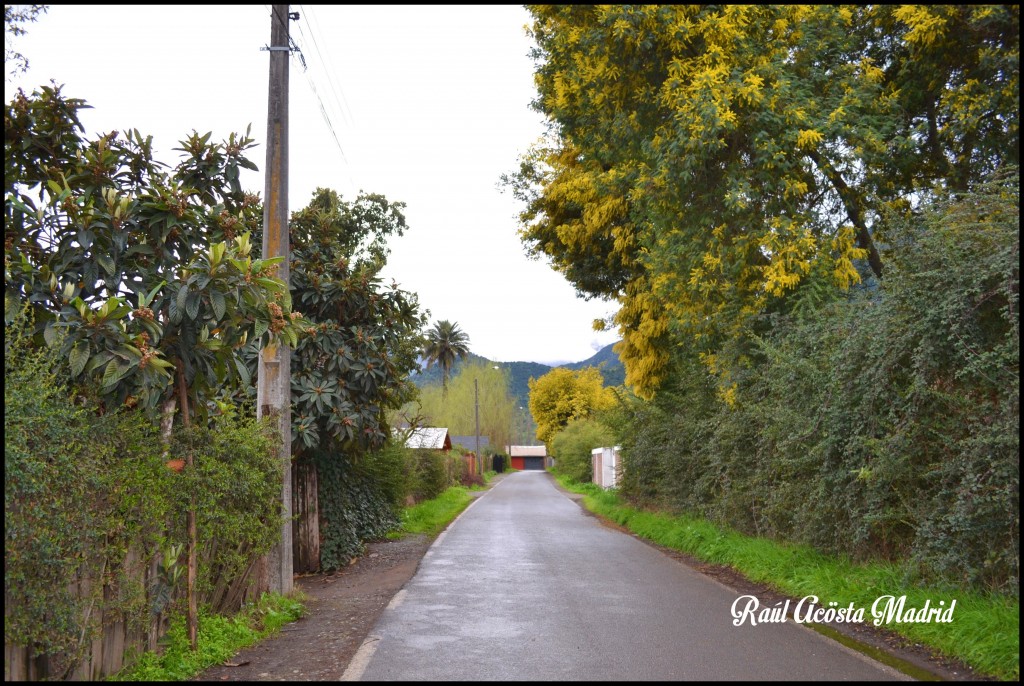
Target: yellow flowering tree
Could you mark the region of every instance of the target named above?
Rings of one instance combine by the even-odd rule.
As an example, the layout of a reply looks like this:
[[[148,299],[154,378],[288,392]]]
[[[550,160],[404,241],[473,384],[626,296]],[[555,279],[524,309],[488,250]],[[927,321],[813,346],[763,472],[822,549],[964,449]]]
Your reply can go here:
[[[1015,6],[762,6],[604,5],[600,6],[531,6],[538,95],[534,107],[550,119],[549,136],[526,154],[508,183],[524,204],[520,234],[529,253],[548,256],[584,296],[616,300],[622,305],[615,321],[624,339],[618,350],[627,368],[627,383],[649,398],[669,373],[673,351],[680,346],[709,356],[763,326],[766,314],[789,311],[803,289],[826,285],[842,290],[882,275],[887,216],[911,213],[935,188],[966,188],[998,167],[1018,163],[1019,9]],[[743,365],[742,354],[727,363],[719,359],[720,370]]]
[[[572,419],[583,419],[591,416],[597,411],[611,408],[615,401],[612,391],[603,386],[603,379],[598,369],[591,367],[576,371],[563,368],[556,368],[538,378],[529,380],[529,409],[538,427],[536,437],[547,444]]]

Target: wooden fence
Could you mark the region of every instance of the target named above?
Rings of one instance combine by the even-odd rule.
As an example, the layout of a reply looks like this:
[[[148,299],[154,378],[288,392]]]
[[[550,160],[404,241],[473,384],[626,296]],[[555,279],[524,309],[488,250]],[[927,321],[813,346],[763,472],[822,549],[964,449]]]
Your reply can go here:
[[[292,510],[295,517],[293,521],[293,569],[295,573],[313,573],[320,570],[320,553],[317,469],[313,460],[300,460],[292,462]]]
[[[84,636],[81,648],[84,654],[77,664],[66,669],[56,658],[44,655],[33,658],[28,647],[12,645],[5,642],[5,681],[28,681],[65,679],[75,681],[99,680],[117,672],[125,666],[125,660],[148,650],[154,650],[167,628],[163,616],[151,616],[146,627],[129,627],[120,614],[112,610],[115,590],[105,583],[102,595],[102,602],[85,608],[85,623],[97,621],[100,628],[99,635],[90,641]],[[123,565],[124,577],[133,582],[144,584],[144,588],[151,589],[157,574],[156,558],[147,566],[138,551],[132,550],[127,555]],[[81,576],[72,582],[72,593],[80,599],[89,598],[96,580]],[[5,598],[7,606],[17,599]],[[147,591],[147,603],[151,600]]]
[[[99,626],[98,636],[90,640],[83,636],[82,657],[73,665],[66,667],[67,661],[44,655],[32,658],[28,647],[5,643],[5,681],[69,680],[74,681],[97,681],[116,673],[131,663],[144,652],[158,650],[160,639],[167,633],[168,621],[164,615],[148,613],[146,621],[130,624],[116,608],[117,590],[105,583],[101,601],[83,609],[83,619],[86,624],[94,622]],[[218,612],[234,612],[244,603],[254,601],[262,590],[266,590],[268,582],[266,556],[260,556],[252,560],[245,572],[235,579],[220,581],[206,597],[200,596],[199,602],[211,605]],[[155,555],[148,565],[139,550],[130,550],[117,574],[111,576],[124,578],[122,583],[141,584],[145,591],[146,608],[152,607],[152,594],[158,574],[158,561]],[[90,598],[95,579],[80,577],[72,581],[71,591],[79,600]],[[176,592],[179,597],[184,594],[183,579]],[[18,599],[6,597],[5,604],[9,607]]]

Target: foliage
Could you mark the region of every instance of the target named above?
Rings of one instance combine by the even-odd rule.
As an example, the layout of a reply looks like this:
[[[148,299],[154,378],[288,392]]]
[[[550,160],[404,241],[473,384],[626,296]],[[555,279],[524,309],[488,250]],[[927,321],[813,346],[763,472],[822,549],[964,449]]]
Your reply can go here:
[[[48,7],[44,5],[5,5],[5,67],[9,61],[13,63],[13,67],[9,69],[8,74],[12,75],[27,71],[29,65],[28,58],[13,48],[13,39],[26,33],[24,26],[27,22],[33,22],[38,20],[38,15],[47,11]]]
[[[52,674],[71,670],[99,627],[100,607],[110,616],[121,612],[127,621],[136,624],[149,616],[143,589],[137,588],[120,572],[129,548],[142,552],[142,566],[161,538],[160,524],[170,512],[170,473],[155,446],[159,444],[150,425],[135,413],[98,415],[95,401],[70,402],[67,363],[53,349],[32,347],[29,315],[23,310],[5,330],[5,597],[5,635],[8,643],[30,647],[34,654],[49,654]],[[93,583],[89,594],[77,594],[73,579],[102,579],[111,583],[105,606],[103,583]]]
[[[1015,173],[962,196],[954,196],[912,217],[889,220],[891,247],[884,252],[890,270],[878,290],[864,289],[802,317],[776,317],[772,334],[758,340],[757,363],[738,377],[733,404],[719,402],[717,384],[694,354],[655,403],[633,403],[632,420],[623,441],[623,492],[631,497],[667,504],[752,534],[796,541],[857,558],[912,559],[915,578],[1019,592],[1019,181]]]
[[[391,440],[379,449],[367,453],[359,458],[359,466],[361,470],[373,484],[376,490],[392,507],[395,512],[399,512],[414,489],[415,473],[413,466],[415,458],[415,451],[406,447],[396,440]]]
[[[270,423],[221,415],[209,427],[195,426],[175,432],[170,455],[183,458],[190,453],[193,459],[193,466],[182,471],[173,490],[174,512],[196,511],[199,557],[197,597],[215,612],[235,611],[242,595],[228,592],[232,584],[242,578],[252,563],[270,550],[279,537],[282,522],[280,500],[281,465],[276,446],[279,441]],[[171,536],[174,540],[185,541],[184,517],[174,519]]]
[[[480,360],[470,360],[461,365],[457,374],[452,380],[445,397],[443,390],[435,386],[421,389],[419,402],[419,413],[429,425],[447,427],[450,433],[456,435],[475,435],[478,409],[480,434],[487,437],[492,448],[510,444],[516,404],[509,391],[509,371],[503,366],[496,368],[495,364]],[[463,447],[474,449],[473,445]]]
[[[416,502],[433,499],[442,493],[445,489],[451,485],[449,458],[444,452],[437,450],[415,449],[412,456],[412,474],[410,494]]]
[[[522,158],[519,170],[505,180],[524,204],[521,236],[530,254],[548,256],[583,296],[616,299],[622,305],[614,319],[624,337],[618,349],[627,369],[627,384],[649,399],[669,377],[677,343],[702,354],[726,391],[748,361],[744,347],[727,345],[763,333],[764,315],[788,311],[799,289],[816,280],[841,289],[883,276],[882,245],[890,244],[891,222],[945,187],[964,192],[998,168],[1019,162],[1019,10],[1018,6],[770,5],[532,5],[538,97],[534,107],[550,120],[550,136]]]
[[[595,418],[571,419],[564,428],[557,432],[551,440],[551,454],[556,460],[553,470],[556,474],[565,475],[576,481],[584,483],[592,480],[593,469],[592,464],[592,449],[611,446],[616,443],[615,437],[608,427]]]
[[[320,513],[320,568],[325,571],[341,568],[365,551],[365,541],[381,539],[399,524],[396,505],[393,500],[395,493],[382,488],[374,481],[374,475],[380,473],[345,455],[313,453],[317,468],[318,502]]]
[[[299,330],[284,283],[272,276],[278,259],[253,260],[248,232],[259,220],[259,197],[243,193],[238,181],[241,168],[256,169],[243,153],[255,145],[251,137],[232,134],[223,144],[210,144],[210,135],[194,133],[181,143],[184,159],[169,173],[152,156],[152,139],[132,130],[123,135],[115,130],[87,142],[77,115],[86,103],[62,95],[60,88],[44,87],[27,97],[20,90],[5,110],[5,302],[8,313],[27,300],[35,310],[37,331],[50,344],[62,330],[62,354],[69,358],[73,383],[98,388],[106,408],[138,406],[153,411],[166,400],[187,397],[186,411],[205,418],[227,386],[251,383],[237,350],[248,341],[257,346],[283,341],[295,346]]]
[[[183,681],[192,679],[209,667],[222,663],[236,654],[240,649],[248,647],[278,632],[282,626],[303,617],[304,607],[298,599],[264,592],[257,603],[246,606],[235,616],[228,617],[201,612],[199,617],[198,650],[192,651],[188,640],[184,617],[178,616],[172,622],[167,636],[168,646],[164,654],[146,653],[134,665],[107,679],[111,681]]]
[[[291,354],[292,446],[299,459],[313,460],[317,471],[321,569],[335,569],[362,553],[364,541],[380,537],[397,523],[397,511],[410,489],[404,449],[389,444],[388,414],[411,399],[416,390],[408,377],[416,367],[425,321],[415,294],[382,284],[380,274],[388,256],[387,240],[406,231],[403,203],[391,203],[378,194],[362,194],[348,203],[330,189],[318,188],[307,206],[291,215],[289,272],[292,300],[303,312],[304,335]],[[250,375],[255,374],[258,359],[251,345],[246,351]],[[240,402],[252,402],[252,388]]]
[[[572,419],[584,419],[598,411],[611,408],[615,402],[612,390],[604,388],[601,373],[595,368],[586,368],[578,371],[556,368],[539,378],[530,381],[529,409],[538,427],[536,437],[548,444],[557,432]]]
[[[907,586],[906,579],[912,573],[907,567],[885,563],[856,564],[843,557],[826,556],[808,547],[781,544],[762,538],[748,536],[695,517],[647,511],[625,505],[618,495],[590,484],[578,484],[568,477],[559,477],[560,483],[568,489],[585,495],[583,502],[588,509],[657,544],[680,550],[709,563],[729,566],[754,581],[770,584],[793,598],[817,595],[823,607],[834,601],[838,607],[868,608],[879,597],[893,594],[895,588],[907,596],[907,607],[921,608],[929,598],[933,607],[938,600],[955,598],[957,602],[952,625],[895,623],[887,627],[912,640],[959,658],[984,673],[1008,680],[1019,679],[1019,600],[975,592],[954,592],[945,585]]]
[[[291,299],[304,312],[306,334],[291,353],[293,444],[295,451],[319,450],[334,454],[356,454],[381,447],[387,438],[386,410],[399,407],[416,392],[408,377],[415,368],[420,341],[419,332],[425,322],[414,293],[382,285],[379,274],[386,261],[388,236],[401,236],[406,228],[402,203],[389,203],[382,195],[362,194],[352,202],[345,202],[335,191],[319,188],[305,208],[292,214],[290,225],[291,253],[290,265]],[[250,356],[250,374],[255,371],[256,357]]]
[[[401,533],[392,534],[391,538],[397,538],[403,534],[424,534],[432,536],[437,534],[451,523],[472,501],[469,491],[465,486],[457,485],[444,489],[432,498],[405,509],[402,514]]]
[[[218,610],[240,593],[228,594],[255,558],[268,550],[278,532],[280,468],[267,428],[254,422],[218,416],[211,428],[194,428],[173,434],[172,456],[192,454],[194,466],[177,475],[167,468],[163,444],[154,425],[139,411],[101,412],[98,400],[69,387],[69,361],[56,355],[60,345],[34,347],[27,309],[5,329],[5,589],[9,600],[6,610],[7,637],[12,644],[24,645],[49,658],[52,674],[68,673],[103,627],[99,623],[120,618],[135,630],[142,630],[181,595],[180,555],[185,538],[183,511],[197,507],[200,552],[199,591]],[[143,571],[160,551],[165,551],[159,582],[149,588],[142,586]]]
[[[447,396],[448,381],[453,365],[457,359],[465,359],[469,353],[469,337],[454,323],[447,320],[439,320],[427,333],[423,353],[428,368],[436,364],[442,369],[442,381],[443,395]]]

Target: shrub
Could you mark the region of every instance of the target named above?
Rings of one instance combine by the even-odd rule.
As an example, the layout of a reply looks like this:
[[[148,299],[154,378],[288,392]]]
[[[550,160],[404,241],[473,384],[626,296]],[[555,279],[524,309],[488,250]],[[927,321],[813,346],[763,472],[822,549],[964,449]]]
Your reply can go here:
[[[155,432],[139,413],[99,414],[96,401],[74,397],[66,383],[68,371],[65,360],[51,347],[33,348],[28,318],[24,313],[5,329],[5,597],[5,638],[8,643],[30,647],[34,655],[48,655],[50,674],[59,678],[72,669],[99,628],[100,610],[88,611],[99,602],[108,615],[118,612],[136,628],[149,617],[144,589],[123,573],[122,565],[129,547],[141,552],[144,566],[157,547],[169,509],[169,471],[164,466]],[[109,580],[107,598],[102,583],[92,583],[88,595],[75,590],[75,579]]]
[[[342,567],[365,552],[365,541],[381,539],[389,532],[399,526],[398,509],[386,490],[382,490],[374,480],[372,471],[364,467],[351,458],[341,455],[329,455],[317,453],[315,457],[317,466],[318,501],[320,516],[320,567],[325,571]]]
[[[419,502],[437,497],[450,485],[446,455],[442,451],[421,449],[414,451],[411,494],[415,500]]]
[[[615,438],[610,429],[599,421],[594,419],[573,419],[552,438],[552,455],[557,459],[553,471],[557,474],[569,476],[576,481],[584,483],[592,481],[592,449],[616,444]]]
[[[407,497],[411,491],[413,479],[412,465],[414,460],[413,451],[394,441],[389,441],[380,449],[369,452],[358,459],[359,468],[375,485],[381,496],[397,510],[404,506]]]
[[[172,486],[176,515],[173,520],[172,539],[186,541],[184,513],[190,509],[196,510],[199,551],[200,549],[197,592],[200,602],[209,603],[213,612],[235,612],[246,597],[243,589],[234,587],[254,561],[270,550],[279,537],[282,523],[280,504],[282,469],[276,450],[277,441],[273,427],[254,418],[242,419],[222,415],[206,426],[201,425],[176,431],[171,448],[171,455],[183,458],[188,453],[192,454],[194,466],[181,472]]]

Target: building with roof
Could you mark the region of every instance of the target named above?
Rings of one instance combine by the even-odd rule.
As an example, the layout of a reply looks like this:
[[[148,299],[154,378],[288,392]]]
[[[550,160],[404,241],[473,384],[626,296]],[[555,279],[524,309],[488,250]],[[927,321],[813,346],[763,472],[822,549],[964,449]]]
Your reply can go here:
[[[547,455],[545,445],[518,446],[514,445],[506,447],[506,451],[510,458],[511,465],[513,469],[524,470],[544,470],[546,467],[551,466],[550,459]]]
[[[476,449],[476,441],[477,437],[474,435],[462,436],[464,435],[455,435],[450,437],[453,446],[460,445],[465,449],[475,451]],[[479,438],[479,446],[481,454],[487,454],[489,447],[489,437],[482,435]]]
[[[429,449],[449,451],[453,445],[447,428],[433,427],[422,427],[413,430],[405,442],[405,447],[415,449]],[[394,432],[398,433],[397,428]]]

